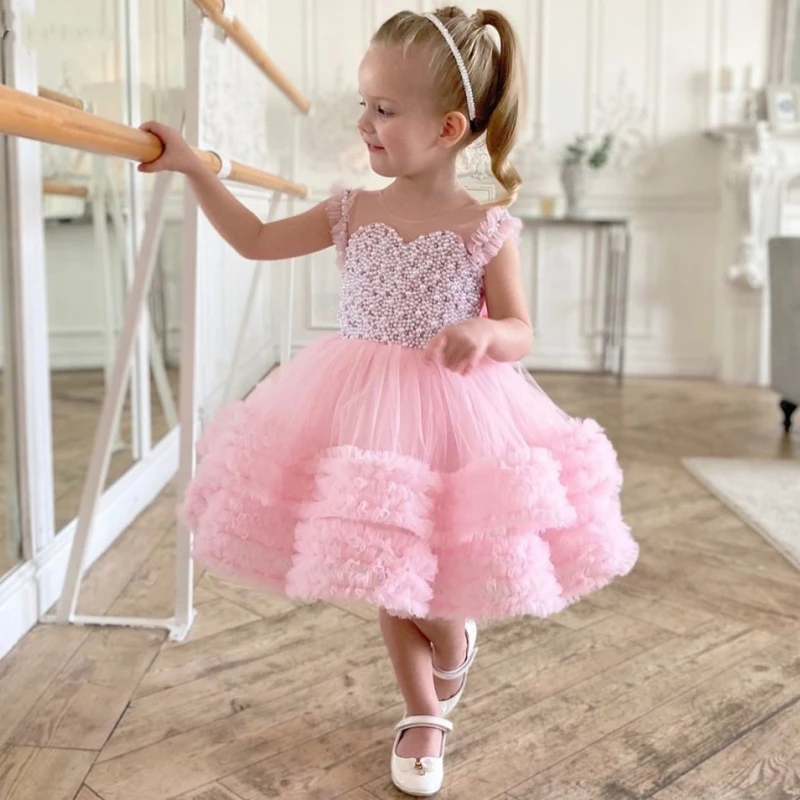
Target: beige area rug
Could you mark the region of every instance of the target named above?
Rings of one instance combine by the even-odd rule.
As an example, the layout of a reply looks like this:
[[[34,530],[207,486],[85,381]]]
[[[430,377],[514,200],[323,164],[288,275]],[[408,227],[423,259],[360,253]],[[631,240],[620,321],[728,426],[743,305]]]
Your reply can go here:
[[[796,566],[800,569],[800,461],[792,459],[786,460],[763,460],[692,458],[682,461],[687,470],[727,506],[752,527],[760,533]]]

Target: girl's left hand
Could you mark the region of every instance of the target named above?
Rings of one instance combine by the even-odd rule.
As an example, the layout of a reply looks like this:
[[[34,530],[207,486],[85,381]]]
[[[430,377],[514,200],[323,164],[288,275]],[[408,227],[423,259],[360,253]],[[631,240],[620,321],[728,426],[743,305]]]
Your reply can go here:
[[[448,327],[439,332],[429,343],[426,348],[427,355],[441,365],[462,375],[466,375],[473,371],[485,357],[492,342],[491,321],[484,318],[475,318]]]

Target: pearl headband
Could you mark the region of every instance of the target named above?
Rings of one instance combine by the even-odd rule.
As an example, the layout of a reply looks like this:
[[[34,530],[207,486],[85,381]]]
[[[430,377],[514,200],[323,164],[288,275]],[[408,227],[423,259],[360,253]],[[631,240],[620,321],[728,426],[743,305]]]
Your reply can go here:
[[[474,133],[476,130],[476,116],[474,98],[470,80],[463,58],[457,46],[450,33],[440,19],[433,13],[426,13],[422,15],[431,21],[438,29],[450,48],[455,59],[461,78],[465,93],[469,117],[470,130]]]

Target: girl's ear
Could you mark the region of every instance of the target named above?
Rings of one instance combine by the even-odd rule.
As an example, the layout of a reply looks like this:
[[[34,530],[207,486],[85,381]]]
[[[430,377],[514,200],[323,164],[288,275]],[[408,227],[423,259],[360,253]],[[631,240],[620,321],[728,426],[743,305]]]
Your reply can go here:
[[[460,143],[465,134],[468,130],[469,126],[464,114],[453,110],[445,115],[439,137],[440,143],[447,148],[455,146]]]

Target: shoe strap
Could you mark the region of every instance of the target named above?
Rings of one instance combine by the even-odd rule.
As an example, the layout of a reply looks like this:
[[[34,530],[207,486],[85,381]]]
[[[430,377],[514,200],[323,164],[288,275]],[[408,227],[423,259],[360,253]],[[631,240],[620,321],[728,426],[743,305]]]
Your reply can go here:
[[[395,725],[395,731],[398,732],[417,727],[431,727],[439,729],[445,733],[450,733],[453,729],[453,723],[444,717],[423,715],[413,715],[404,718]]]
[[[452,670],[445,670],[438,668],[434,665],[432,667],[433,674],[438,678],[445,680],[453,680],[462,676],[471,668],[477,654],[479,648],[475,646],[468,655],[464,662],[458,667]]]

